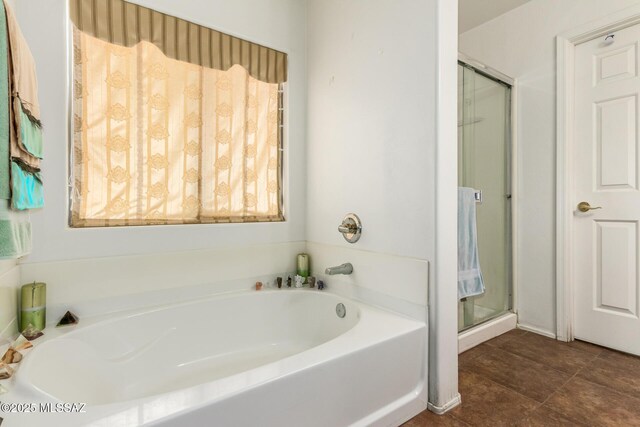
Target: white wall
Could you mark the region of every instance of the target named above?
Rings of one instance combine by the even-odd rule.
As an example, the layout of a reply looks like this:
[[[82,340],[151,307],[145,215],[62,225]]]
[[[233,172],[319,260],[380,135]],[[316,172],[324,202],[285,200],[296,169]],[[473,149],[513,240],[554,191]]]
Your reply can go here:
[[[408,314],[421,313],[421,320],[426,321],[427,296],[435,293],[432,288],[447,284],[435,280],[438,271],[427,267],[436,261],[436,112],[438,73],[437,29],[439,24],[438,0],[308,0],[308,114],[307,147],[308,183],[307,238],[314,273],[321,275],[327,264],[351,261],[355,267],[352,277],[327,277],[328,285],[351,288],[351,292],[376,304],[384,294],[387,302],[394,301],[395,308]],[[455,58],[456,20],[455,7],[449,40],[453,40],[450,80],[446,96],[454,95],[451,105],[451,160],[444,167],[454,171],[450,179],[453,204],[447,205],[449,218],[455,218]],[[457,395],[457,365],[444,368],[436,363],[429,379],[439,376],[442,383],[432,389],[429,399],[441,406]],[[429,308],[433,314],[440,310],[452,312],[451,331],[441,342],[431,341],[430,351],[438,344],[442,354],[451,351],[449,359],[455,361],[457,349],[455,317],[456,302],[452,292],[448,308],[445,291],[443,300],[436,295]],[[359,215],[363,223],[363,235],[355,245],[348,244],[336,228],[349,211]],[[430,325],[430,340],[438,336],[437,328],[448,326],[438,320]],[[378,279],[390,277],[383,284],[370,275],[378,269]],[[455,225],[449,237],[455,247]],[[455,290],[455,270],[453,278],[448,285]],[[364,265],[369,269],[364,273],[357,273]],[[455,255],[449,259],[455,265]]]
[[[517,308],[521,324],[555,335],[555,100],[555,37],[559,34],[600,17],[639,3],[638,0],[533,0],[524,5],[461,35],[459,41],[459,51],[508,75],[518,79],[517,130],[519,182],[517,206],[519,219],[518,230],[518,271]]]
[[[458,300],[457,289],[457,255],[458,251],[457,226],[457,74],[458,30],[457,26],[458,12],[457,2],[448,0],[438,0],[436,20],[437,26],[437,91],[436,102],[437,124],[436,161],[435,175],[436,179],[436,196],[434,202],[436,207],[435,246],[436,257],[429,289],[430,308],[429,313],[429,407],[433,412],[442,413],[459,404],[461,400],[458,390],[458,359],[451,354],[457,350],[458,342],[456,314],[455,308]]]
[[[26,259],[28,263],[57,260],[203,249],[305,240],[305,175],[306,65],[305,50],[306,2],[296,0],[183,0],[179,2],[167,0],[139,0],[135,2],[289,53],[289,59],[288,152],[288,203],[286,207],[287,221],[283,223],[251,224],[199,225],[94,229],[69,229],[67,225],[67,112],[63,104],[68,97],[65,27],[66,18],[65,11],[66,0],[31,0],[16,2],[19,22],[36,60],[45,143],[45,158],[43,162],[46,208],[32,214],[34,243],[33,253]]]
[[[357,248],[397,255],[433,260],[435,212],[434,208],[435,122],[435,2],[429,0],[411,1],[367,0],[329,1],[311,0],[309,4],[308,59],[309,90],[308,125],[308,214],[307,235],[308,241],[345,246],[349,246],[336,229],[347,212],[354,212],[361,217],[365,229]]]
[[[46,197],[46,208],[32,213],[34,251],[17,267],[0,278],[0,333],[15,316],[18,283],[35,280],[48,282],[48,320],[53,323],[69,308],[81,314],[96,314],[110,306],[125,308],[135,295],[152,290],[170,298],[231,289],[248,289],[257,279],[268,280],[280,273],[295,271],[295,253],[304,252],[306,193],[305,153],[306,87],[306,3],[295,0],[218,0],[206,2],[191,0],[176,2],[165,0],[139,0],[138,3],[287,52],[289,56],[288,109],[285,165],[287,188],[286,223],[199,225],[89,229],[70,229],[67,225],[67,114],[64,107],[67,94],[66,22],[65,0],[16,1],[19,22],[36,60],[45,138],[45,159],[43,163]],[[199,288],[192,292],[185,290],[188,286]]]
[[[308,208],[307,241],[430,260],[434,257],[434,211],[435,95],[435,38],[434,25],[427,25],[428,17],[434,18],[434,2],[427,0],[416,1],[364,0],[313,0],[309,2],[308,63],[309,86],[308,129]],[[350,246],[337,231],[337,227],[348,212],[359,214],[365,230],[356,246]]]
[[[456,6],[449,0],[182,0],[139,0],[135,1],[290,53],[289,112],[289,189],[288,222],[281,224],[220,225],[71,230],[67,228],[66,175],[67,117],[61,101],[67,98],[64,17],[64,0],[18,1],[17,15],[37,62],[46,146],[44,166],[47,208],[33,215],[35,251],[22,266],[23,278],[51,280],[51,295],[61,304],[71,301],[90,302],[90,298],[117,298],[144,288],[136,285],[135,278],[144,277],[144,266],[165,258],[160,253],[205,249],[220,253],[227,247],[243,248],[263,244],[284,244],[283,257],[300,247],[294,242],[306,239],[313,259],[331,261],[334,253],[376,264],[385,277],[384,283],[372,284],[381,277],[365,276],[359,284],[345,283],[365,290],[359,295],[393,302],[394,307],[429,322],[430,377],[433,381],[430,396],[439,408],[457,400],[457,353],[455,281],[455,214],[456,186],[455,99]],[[335,230],[346,212],[357,212],[364,222],[365,232],[359,244],[350,247]],[[204,281],[208,272],[215,280],[215,268],[226,260],[221,254],[209,270],[199,271],[196,276]],[[98,280],[90,279],[108,268],[116,269],[125,264],[131,268]],[[142,253],[141,263],[126,259],[98,260],[94,257],[122,256]],[[170,277],[162,280],[164,287],[177,280],[178,266],[165,270]],[[276,264],[290,268],[289,261],[278,258]],[[444,118],[447,126],[437,127],[437,120]],[[431,301],[427,320],[427,296]],[[244,278],[236,272],[230,278]]]
[[[19,268],[16,260],[0,260],[0,345],[2,345],[4,340],[10,340],[17,331],[17,297],[20,280],[20,275]]]

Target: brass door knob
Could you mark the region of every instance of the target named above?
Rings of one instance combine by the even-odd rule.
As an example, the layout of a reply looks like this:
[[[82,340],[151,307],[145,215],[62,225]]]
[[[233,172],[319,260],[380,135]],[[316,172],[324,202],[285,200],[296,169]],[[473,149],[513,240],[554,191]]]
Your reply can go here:
[[[577,207],[580,212],[587,212],[591,210],[601,209],[603,208],[599,206],[593,207],[587,202],[585,201],[581,202],[580,202]]]

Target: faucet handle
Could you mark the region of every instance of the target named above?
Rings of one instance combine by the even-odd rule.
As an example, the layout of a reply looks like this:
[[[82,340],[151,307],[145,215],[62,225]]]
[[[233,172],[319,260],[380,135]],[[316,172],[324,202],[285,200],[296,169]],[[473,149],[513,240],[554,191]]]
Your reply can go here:
[[[339,226],[338,227],[338,231],[343,234],[350,233],[355,233],[357,230],[357,226],[354,224],[344,222]]]
[[[360,220],[358,216],[350,212],[343,220],[342,224],[338,226],[338,231],[343,234],[344,238],[350,243],[354,243],[358,241],[361,235],[362,231],[362,225]]]

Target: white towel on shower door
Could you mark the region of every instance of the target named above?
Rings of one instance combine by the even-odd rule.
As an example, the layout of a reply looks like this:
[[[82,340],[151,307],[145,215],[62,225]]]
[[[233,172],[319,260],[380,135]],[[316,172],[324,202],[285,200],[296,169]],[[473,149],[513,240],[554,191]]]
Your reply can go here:
[[[480,267],[477,240],[476,209],[475,191],[473,188],[459,187],[458,192],[458,299],[479,295],[485,292],[485,288]]]

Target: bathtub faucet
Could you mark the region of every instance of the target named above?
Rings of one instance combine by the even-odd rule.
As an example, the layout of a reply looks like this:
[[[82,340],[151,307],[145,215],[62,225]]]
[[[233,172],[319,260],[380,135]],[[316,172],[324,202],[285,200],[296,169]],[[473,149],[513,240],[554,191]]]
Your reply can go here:
[[[353,271],[353,267],[351,263],[344,263],[344,264],[337,266],[326,268],[325,273],[325,274],[332,275],[341,274],[345,274],[347,275],[352,273]]]

